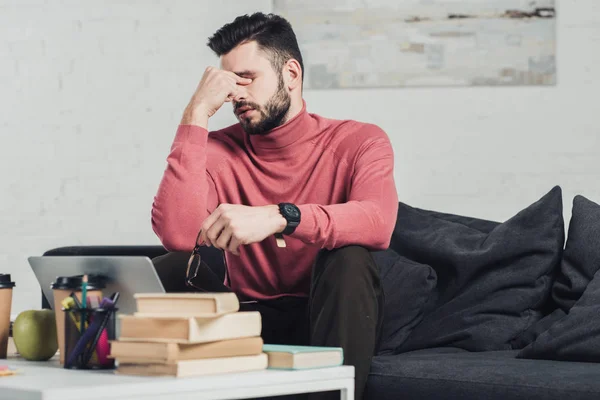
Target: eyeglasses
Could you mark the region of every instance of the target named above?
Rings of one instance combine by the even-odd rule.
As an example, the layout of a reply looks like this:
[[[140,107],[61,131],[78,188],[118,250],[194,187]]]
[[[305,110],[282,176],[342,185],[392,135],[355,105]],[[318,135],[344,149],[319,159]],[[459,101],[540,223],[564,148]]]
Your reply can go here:
[[[197,237],[195,242],[195,246],[189,258],[186,273],[186,279],[185,281],[187,285],[201,291],[207,291],[198,285],[194,284],[194,281],[198,276],[199,271],[201,266],[208,268],[206,265],[201,265],[203,264],[200,253],[200,244],[197,242],[200,240],[201,232],[200,230]]]
[[[195,246],[189,258],[186,273],[186,277],[185,281],[186,285],[202,292],[231,292],[231,289],[224,284],[223,280],[204,262],[202,260],[200,252],[201,245],[199,242],[202,230],[200,231],[196,239]],[[225,271],[225,281],[229,283],[229,277],[227,265],[223,255],[223,264]]]
[[[194,248],[188,262],[185,281],[186,285],[203,292],[231,292],[230,288],[226,286],[223,282],[207,264],[202,261],[200,253],[201,246],[199,242],[202,230],[200,231],[196,239]],[[259,303],[257,300],[247,298],[239,294],[236,294],[241,304]],[[225,281],[230,282],[226,260],[223,253],[223,264],[225,272]]]

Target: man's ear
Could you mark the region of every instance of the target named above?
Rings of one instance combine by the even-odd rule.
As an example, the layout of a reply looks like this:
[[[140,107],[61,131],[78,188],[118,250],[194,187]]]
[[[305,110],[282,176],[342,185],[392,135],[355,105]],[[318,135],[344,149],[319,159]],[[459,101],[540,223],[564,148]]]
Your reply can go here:
[[[291,91],[298,87],[302,87],[302,74],[303,72],[298,61],[294,59],[289,59],[285,64],[283,69],[284,81],[288,89]]]

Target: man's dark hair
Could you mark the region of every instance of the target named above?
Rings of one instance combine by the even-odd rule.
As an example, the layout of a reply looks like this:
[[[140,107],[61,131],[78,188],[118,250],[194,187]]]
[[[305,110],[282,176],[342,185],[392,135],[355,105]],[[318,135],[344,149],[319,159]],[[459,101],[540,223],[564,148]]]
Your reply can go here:
[[[295,34],[290,23],[282,17],[274,14],[266,14],[259,12],[250,15],[238,16],[234,21],[225,25],[218,30],[209,38],[208,45],[217,55],[221,56],[228,53],[239,44],[249,41],[256,41],[259,47],[270,55],[270,61],[275,71],[279,72],[285,63],[292,58],[298,61],[303,72],[304,70],[302,58]]]

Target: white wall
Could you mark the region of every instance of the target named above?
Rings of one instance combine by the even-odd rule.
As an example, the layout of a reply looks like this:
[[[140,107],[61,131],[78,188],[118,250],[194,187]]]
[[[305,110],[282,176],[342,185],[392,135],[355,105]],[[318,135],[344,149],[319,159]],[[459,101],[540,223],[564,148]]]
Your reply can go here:
[[[202,1],[137,1],[115,2],[20,0],[0,0],[0,190],[0,272],[11,273],[17,282],[12,313],[39,306],[39,286],[25,258],[57,246],[115,244],[159,244],[150,226],[150,208],[180,116],[206,65],[219,63],[204,43],[209,35],[241,13],[270,10],[270,1]],[[388,132],[396,151],[396,181],[401,200],[415,206],[500,220],[508,218],[546,193],[555,183],[564,187],[565,218],[569,219],[572,197],[579,192],[600,203],[600,122],[600,3],[596,0],[565,0],[560,2],[558,32],[558,87],[352,90],[306,92],[309,111],[336,118],[349,118],[377,123]],[[211,122],[213,128],[235,122],[227,105]]]

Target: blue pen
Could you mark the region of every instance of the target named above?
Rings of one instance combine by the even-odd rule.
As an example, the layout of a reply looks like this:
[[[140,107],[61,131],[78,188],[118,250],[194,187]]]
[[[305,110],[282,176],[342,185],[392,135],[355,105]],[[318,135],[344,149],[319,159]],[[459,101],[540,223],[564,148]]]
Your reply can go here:
[[[101,309],[107,310],[95,335],[91,344],[83,356],[83,365],[87,365],[95,350],[103,330],[106,328],[107,324],[119,298],[119,292],[115,292],[110,298],[104,298],[100,305]]]

